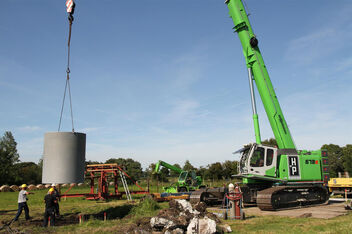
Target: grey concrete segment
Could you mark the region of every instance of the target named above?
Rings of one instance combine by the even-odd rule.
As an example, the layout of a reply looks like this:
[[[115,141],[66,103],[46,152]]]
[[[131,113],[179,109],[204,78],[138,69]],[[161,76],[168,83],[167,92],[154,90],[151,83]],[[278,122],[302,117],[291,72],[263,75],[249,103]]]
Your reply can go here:
[[[86,134],[82,133],[72,132],[49,132],[45,133],[44,140],[43,166],[42,181],[43,184],[52,183],[62,184],[65,183],[84,183],[85,160]]]

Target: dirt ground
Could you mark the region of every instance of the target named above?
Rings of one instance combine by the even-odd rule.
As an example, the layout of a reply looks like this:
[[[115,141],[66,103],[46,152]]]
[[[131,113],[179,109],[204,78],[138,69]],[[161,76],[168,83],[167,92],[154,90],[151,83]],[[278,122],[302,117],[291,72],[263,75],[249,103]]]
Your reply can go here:
[[[330,204],[311,207],[291,209],[284,210],[278,211],[263,211],[256,207],[248,207],[244,208],[245,215],[246,217],[255,216],[263,216],[270,215],[290,217],[311,217],[315,218],[328,219],[343,215],[346,215],[348,211],[344,207],[344,201],[335,201],[333,200],[328,202]],[[222,213],[223,209],[212,208],[208,208],[208,211],[215,213]]]
[[[277,211],[262,211],[257,207],[249,207],[244,209],[244,213],[245,212],[247,217],[251,215],[272,215],[292,217],[310,217],[317,218],[328,219],[343,215],[346,215],[348,211],[344,209],[344,202],[338,201],[329,201],[329,204],[312,207],[294,209]]]

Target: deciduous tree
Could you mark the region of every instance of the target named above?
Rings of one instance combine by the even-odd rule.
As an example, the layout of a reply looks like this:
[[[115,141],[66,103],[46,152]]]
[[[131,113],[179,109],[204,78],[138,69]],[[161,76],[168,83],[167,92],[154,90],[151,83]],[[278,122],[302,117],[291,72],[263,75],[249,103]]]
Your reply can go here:
[[[344,172],[344,165],[342,149],[339,145],[331,144],[326,144],[321,147],[321,149],[326,149],[328,153],[329,171],[330,178],[337,177],[339,171],[340,172]]]
[[[16,172],[14,170],[13,165],[17,162],[19,161],[19,155],[17,151],[17,144],[11,132],[7,131],[0,140],[0,184],[6,184],[12,181],[14,177]]]

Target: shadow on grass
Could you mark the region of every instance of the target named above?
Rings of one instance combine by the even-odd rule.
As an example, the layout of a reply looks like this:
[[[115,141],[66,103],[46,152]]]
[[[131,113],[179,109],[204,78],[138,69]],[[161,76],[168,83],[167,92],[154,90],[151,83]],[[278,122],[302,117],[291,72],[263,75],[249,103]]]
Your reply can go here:
[[[121,219],[128,215],[134,206],[130,204],[123,204],[125,205],[121,205],[113,207],[109,207],[108,209],[100,211],[101,212],[96,213],[86,214],[82,214],[82,217],[84,221],[90,220],[91,219],[100,220],[104,220],[105,215],[106,217],[106,219],[109,220],[117,219]],[[78,221],[79,223],[79,215],[77,215]]]
[[[111,207],[96,214],[94,214],[94,218],[97,219],[104,219],[104,214],[106,214],[106,218],[109,219],[121,219],[128,215],[134,206],[130,204],[123,204],[125,205],[120,205],[115,207]]]
[[[250,216],[245,216],[245,220],[256,218],[256,216],[252,215],[248,215]]]
[[[17,209],[12,209],[14,210],[0,210],[0,215],[5,214],[11,212],[17,212]]]
[[[117,219],[121,219],[128,215],[132,209],[133,205],[129,204],[124,204],[126,205],[121,205],[114,207],[109,207],[108,209],[101,211],[97,213],[83,214],[79,212],[69,213],[62,214],[60,218],[55,219],[55,226],[63,226],[75,224],[79,224],[80,222],[80,217],[82,221],[83,222],[91,220],[104,220],[105,213],[106,215],[106,219],[109,220]],[[32,219],[29,221],[24,221],[17,223],[15,223],[15,226],[24,226],[22,225],[29,226],[27,225],[32,226],[41,227],[43,224],[43,218],[40,218]]]

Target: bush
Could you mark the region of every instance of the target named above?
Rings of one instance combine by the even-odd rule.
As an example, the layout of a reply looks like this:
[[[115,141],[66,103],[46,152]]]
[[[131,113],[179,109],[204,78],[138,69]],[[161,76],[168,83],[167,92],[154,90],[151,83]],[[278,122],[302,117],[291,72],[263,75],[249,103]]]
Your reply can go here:
[[[137,205],[132,208],[130,214],[134,216],[153,216],[155,213],[155,211],[160,209],[161,208],[158,203],[151,198],[147,197]]]

